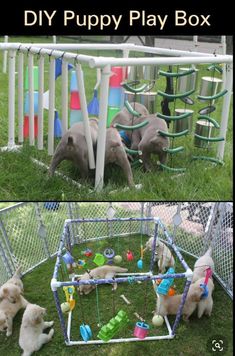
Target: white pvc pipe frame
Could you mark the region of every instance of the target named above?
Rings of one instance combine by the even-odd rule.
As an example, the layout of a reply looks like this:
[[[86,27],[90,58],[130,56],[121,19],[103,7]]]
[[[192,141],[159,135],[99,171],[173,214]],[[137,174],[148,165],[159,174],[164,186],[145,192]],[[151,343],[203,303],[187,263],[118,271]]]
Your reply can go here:
[[[50,81],[49,115],[48,152],[51,156],[54,151],[54,98],[55,92],[54,85],[54,64],[55,58],[62,58],[64,62],[69,62],[76,63],[76,70],[77,74],[82,80],[78,82],[80,94],[83,93],[81,103],[89,155],[89,164],[90,168],[95,168],[94,154],[92,144],[87,111],[84,83],[81,73],[81,63],[86,63],[92,68],[101,68],[100,104],[99,125],[98,133],[95,189],[99,191],[103,188],[106,128],[108,100],[109,78],[111,71],[111,66],[150,65],[170,65],[195,64],[222,63],[226,65],[226,71],[224,87],[228,91],[223,100],[222,119],[221,123],[220,136],[226,137],[233,81],[233,57],[230,55],[213,55],[205,53],[184,51],[127,44],[49,44],[41,43],[33,45],[31,44],[10,43],[6,44],[0,44],[0,50],[9,50],[9,88],[8,119],[9,125],[8,148],[15,148],[15,58],[17,52],[21,53],[36,54],[40,56],[50,55]],[[91,56],[61,51],[76,50],[83,50],[81,49],[92,50],[122,50],[124,58],[104,57]],[[30,98],[29,117],[30,144],[34,144],[33,130],[34,124],[34,120],[32,120],[33,110],[33,96],[31,92]],[[169,57],[153,57],[127,58],[130,51],[134,51],[159,55]],[[225,140],[218,144],[217,155],[218,159],[223,159],[225,144]],[[62,113],[63,133],[67,127],[67,111],[64,109]],[[65,78],[65,74],[62,73],[63,80],[62,91],[64,94],[67,82]],[[66,95],[62,97],[62,107],[67,106],[67,98]],[[42,145],[38,143],[38,148],[42,150]],[[41,138],[42,132],[38,134]],[[65,71],[65,64],[62,69]]]

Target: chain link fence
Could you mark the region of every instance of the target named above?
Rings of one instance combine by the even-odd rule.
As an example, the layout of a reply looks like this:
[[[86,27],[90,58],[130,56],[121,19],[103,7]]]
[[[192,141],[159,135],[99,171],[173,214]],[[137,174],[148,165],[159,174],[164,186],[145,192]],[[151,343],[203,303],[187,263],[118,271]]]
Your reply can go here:
[[[87,240],[111,236],[129,235],[134,233],[153,234],[154,222],[109,222],[107,218],[143,217],[158,216],[162,220],[173,237],[177,246],[184,252],[196,258],[202,255],[210,245],[214,248],[212,256],[215,262],[215,275],[232,298],[233,291],[233,203],[201,203],[197,202],[183,203],[155,203],[151,202],[145,203],[126,202],[118,203],[88,203],[66,202],[54,203],[47,203],[19,203],[0,211],[0,284],[4,283],[13,273],[17,265],[21,265],[25,274],[56,254],[65,219],[88,218],[106,218],[108,222],[72,224],[70,230],[71,239],[73,244],[81,243]],[[160,236],[163,240],[165,236]]]

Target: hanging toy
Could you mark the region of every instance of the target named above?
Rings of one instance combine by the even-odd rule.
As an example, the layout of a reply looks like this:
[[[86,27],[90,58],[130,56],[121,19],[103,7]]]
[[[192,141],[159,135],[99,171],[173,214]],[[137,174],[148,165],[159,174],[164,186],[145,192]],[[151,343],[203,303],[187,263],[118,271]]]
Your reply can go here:
[[[134,255],[133,254],[129,249],[126,255],[128,261],[132,261],[134,259]]]
[[[81,259],[79,259],[77,263],[77,266],[79,269],[87,267],[86,266],[86,261]]]
[[[105,256],[104,258],[103,254],[97,253],[95,255],[95,259],[94,257],[93,261],[96,265],[100,266],[104,265],[105,261]]]
[[[92,335],[92,333],[91,329],[89,325],[83,323],[80,327],[80,334],[83,340],[86,342],[90,339],[91,339]]]
[[[140,253],[141,251],[140,255],[141,254],[140,258],[137,263],[137,267],[140,269],[144,268],[143,267],[143,257],[144,251],[142,243],[141,245],[141,249]]]
[[[73,310],[75,306],[75,300],[73,299],[73,295],[75,291],[75,290],[74,286],[65,286],[64,285],[63,290],[65,293],[66,298],[66,302],[62,303],[61,305],[61,309],[63,313],[67,313]]]
[[[164,321],[164,318],[160,315],[154,315],[153,319],[152,317],[152,322],[154,326],[162,326]]]
[[[149,330],[149,325],[147,323],[143,322],[137,322],[135,326],[134,332],[133,335],[140,339],[144,339],[147,335]]]
[[[111,248],[106,248],[104,251],[103,255],[104,253],[104,255],[108,260],[107,264],[113,264],[113,258],[115,255],[115,251]]]
[[[87,248],[86,247],[85,251],[82,251],[82,254],[87,257],[91,257],[93,254],[91,249]]]
[[[123,256],[118,255],[114,256],[114,260],[113,258],[114,263],[119,264],[122,262],[122,257]]]
[[[170,288],[174,282],[174,278],[166,278],[168,279],[163,279],[156,289],[157,293],[160,294],[167,295],[169,291]],[[167,274],[174,274],[175,272],[174,268],[170,267],[166,273]]]
[[[202,296],[201,294],[201,299],[206,299],[208,296],[209,291],[208,290],[208,284],[207,286],[209,278],[212,276],[212,269],[210,267],[206,269],[206,274],[205,279],[203,284],[200,284],[200,287],[204,289]]]
[[[67,251],[62,257],[62,258],[66,265],[67,269],[70,274],[74,272],[74,269],[77,265],[72,255]]]

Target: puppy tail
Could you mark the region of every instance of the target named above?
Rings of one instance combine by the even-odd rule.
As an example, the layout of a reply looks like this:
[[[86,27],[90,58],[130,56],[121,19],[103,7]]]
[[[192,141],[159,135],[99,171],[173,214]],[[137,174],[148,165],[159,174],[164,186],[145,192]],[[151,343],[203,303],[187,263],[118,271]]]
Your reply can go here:
[[[120,273],[124,273],[128,271],[128,269],[127,268],[123,268],[118,266],[113,266],[115,271],[115,272]]]
[[[208,250],[206,251],[205,255],[207,255],[211,257],[212,253],[212,246],[209,246]]]
[[[25,349],[21,356],[28,356],[32,355],[32,353],[28,351],[25,351]]]

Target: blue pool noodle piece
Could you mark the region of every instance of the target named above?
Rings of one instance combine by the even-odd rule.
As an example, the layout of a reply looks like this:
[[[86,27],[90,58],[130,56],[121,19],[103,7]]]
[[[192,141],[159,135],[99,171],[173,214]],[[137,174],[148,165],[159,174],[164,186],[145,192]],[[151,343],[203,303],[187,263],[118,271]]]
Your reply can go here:
[[[24,112],[26,115],[29,114],[29,93],[28,90],[25,94],[24,108]],[[34,91],[34,113],[35,115],[38,114],[38,91]]]
[[[61,58],[57,58],[55,62],[55,79],[57,79],[62,73],[62,60]],[[73,67],[74,69],[74,66],[70,64],[68,64],[68,70],[72,69]]]
[[[109,89],[108,106],[117,107],[121,107],[122,101],[122,92],[123,92],[122,88],[110,87]]]
[[[54,126],[54,137],[58,138],[62,137],[62,131],[61,120],[59,118],[58,112],[56,111],[55,110]]]

